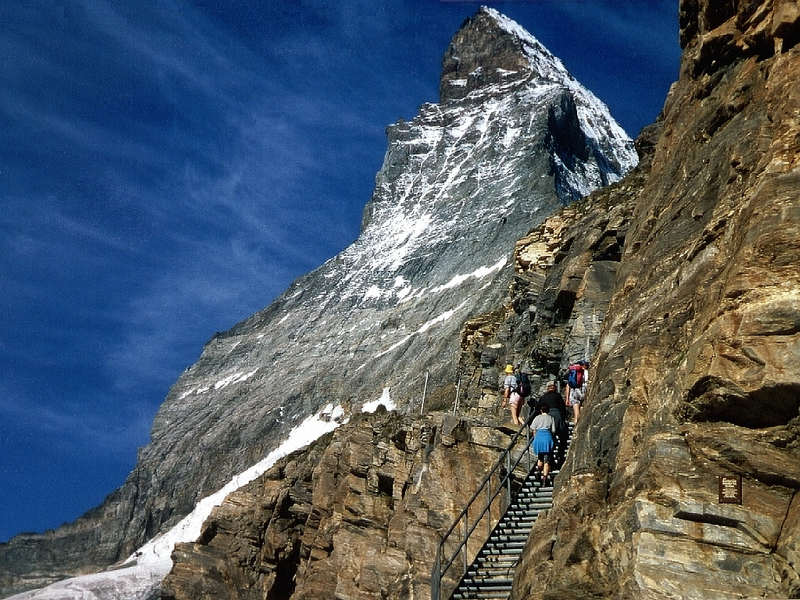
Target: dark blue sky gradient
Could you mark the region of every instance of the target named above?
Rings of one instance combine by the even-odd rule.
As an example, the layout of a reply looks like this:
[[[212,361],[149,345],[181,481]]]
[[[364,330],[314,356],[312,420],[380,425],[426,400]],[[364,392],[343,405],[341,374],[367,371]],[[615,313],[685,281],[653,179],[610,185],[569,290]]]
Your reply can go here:
[[[452,35],[481,3],[426,0],[362,0],[212,3],[69,1],[0,4],[0,203],[0,541],[22,531],[43,530],[76,518],[119,485],[135,463],[137,448],[147,443],[152,417],[177,376],[196,359],[209,338],[270,303],[292,280],[316,267],[354,240],[386,148],[385,125],[414,117],[420,104],[437,100],[441,58]],[[678,68],[676,1],[543,1],[488,3],[518,21],[565,62],[574,75],[606,102],[631,136],[655,118]]]

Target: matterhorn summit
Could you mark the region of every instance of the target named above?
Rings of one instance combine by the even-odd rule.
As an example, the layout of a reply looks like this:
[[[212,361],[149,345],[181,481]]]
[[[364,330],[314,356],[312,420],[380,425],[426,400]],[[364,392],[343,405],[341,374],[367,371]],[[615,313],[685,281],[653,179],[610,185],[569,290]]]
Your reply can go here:
[[[439,102],[422,105],[416,118],[387,127],[388,147],[371,196],[364,209],[361,234],[349,247],[294,283],[269,306],[209,341],[198,361],[179,376],[154,420],[150,444],[140,451],[138,463],[122,487],[108,497],[104,504],[75,522],[45,536],[22,535],[0,550],[0,569],[25,576],[24,562],[38,575],[26,581],[41,584],[67,575],[124,562],[149,540],[172,529],[202,501],[273,452],[303,425],[327,432],[352,414],[381,404],[402,412],[419,412],[424,387],[429,401],[452,399],[458,376],[459,337],[463,322],[472,316],[499,308],[512,274],[511,255],[515,241],[559,207],[619,178],[638,161],[631,141],[610,115],[606,106],[572,77],[560,61],[523,28],[497,11],[483,7],[459,29],[444,55]],[[20,590],[20,579],[12,579],[6,590]]]

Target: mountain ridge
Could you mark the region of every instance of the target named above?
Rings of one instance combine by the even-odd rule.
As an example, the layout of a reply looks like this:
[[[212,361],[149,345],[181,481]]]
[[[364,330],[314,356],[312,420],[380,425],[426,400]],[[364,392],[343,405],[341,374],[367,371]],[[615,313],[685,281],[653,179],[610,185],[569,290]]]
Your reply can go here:
[[[432,395],[452,395],[456,381],[461,324],[470,316],[496,307],[513,272],[509,259],[514,241],[554,210],[591,189],[618,178],[637,161],[632,145],[603,105],[581,87],[542,80],[524,73],[496,85],[491,82],[460,98],[422,106],[419,116],[387,127],[388,148],[362,222],[362,232],[351,246],[290,286],[271,305],[210,340],[197,361],[175,382],[154,420],[149,444],[140,450],[138,463],[121,488],[81,519],[48,535],[16,538],[0,548],[2,590],[15,589],[34,563],[46,575],[25,585],[39,584],[71,574],[99,569],[126,558],[149,539],[175,525],[203,498],[272,451],[296,424],[330,404],[352,415],[365,403],[386,395],[404,411],[416,410],[427,371]],[[483,27],[495,17],[481,10],[468,27]]]
[[[269,306],[208,341],[199,359],[178,378],[154,419],[150,443],[140,450],[137,464],[125,483],[97,508],[75,522],[47,535],[19,537],[0,547],[0,586],[4,591],[39,585],[65,576],[100,569],[130,557],[142,544],[177,524],[200,501],[273,450],[295,425],[329,405],[353,415],[365,403],[385,397],[404,411],[416,410],[429,373],[431,396],[445,397],[455,392],[461,324],[472,314],[485,312],[497,305],[513,272],[509,259],[514,241],[555,209],[596,187],[618,178],[637,161],[632,145],[602,103],[576,83],[548,81],[526,72],[474,89],[464,97],[422,106],[417,117],[387,127],[388,147],[356,241],[332,259],[296,281]],[[477,36],[500,15],[482,9],[466,27],[478,29]],[[515,33],[491,26],[493,32],[512,39]]]

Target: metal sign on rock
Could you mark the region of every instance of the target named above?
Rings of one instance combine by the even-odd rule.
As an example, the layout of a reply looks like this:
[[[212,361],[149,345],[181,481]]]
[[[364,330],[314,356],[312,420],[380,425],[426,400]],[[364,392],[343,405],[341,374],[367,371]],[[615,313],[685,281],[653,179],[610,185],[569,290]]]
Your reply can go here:
[[[723,503],[742,504],[742,479],[741,475],[728,475],[719,477],[719,503]]]

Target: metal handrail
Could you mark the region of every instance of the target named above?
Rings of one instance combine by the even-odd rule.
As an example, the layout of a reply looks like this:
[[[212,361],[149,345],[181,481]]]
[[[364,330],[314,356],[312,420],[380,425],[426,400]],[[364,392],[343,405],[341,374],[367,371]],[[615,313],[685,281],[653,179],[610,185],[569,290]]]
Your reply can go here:
[[[506,492],[506,505],[499,511],[498,522],[510,502],[511,496],[511,476],[524,457],[528,456],[528,473],[532,467],[532,451],[530,445],[530,431],[527,424],[523,424],[514,436],[508,446],[501,454],[465,507],[442,537],[437,547],[431,579],[431,600],[441,600],[442,583],[444,576],[454,564],[459,554],[463,552],[463,570],[457,575],[456,582],[462,577],[469,567],[468,545],[470,538],[488,512],[487,538],[481,541],[481,545],[485,542],[495,525],[492,524],[491,508],[494,501],[502,492]],[[445,545],[463,519],[463,527],[461,541],[449,557],[444,557]],[[487,496],[486,503],[471,525],[469,525],[469,510],[485,489]],[[512,467],[512,452],[525,432],[525,449],[518,455]],[[492,476],[505,465],[505,476],[497,479],[497,486],[492,491],[491,484]],[[449,598],[450,592],[444,597]]]

